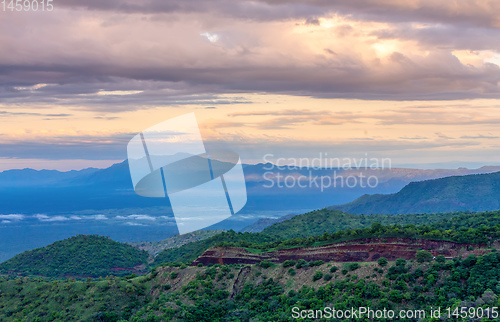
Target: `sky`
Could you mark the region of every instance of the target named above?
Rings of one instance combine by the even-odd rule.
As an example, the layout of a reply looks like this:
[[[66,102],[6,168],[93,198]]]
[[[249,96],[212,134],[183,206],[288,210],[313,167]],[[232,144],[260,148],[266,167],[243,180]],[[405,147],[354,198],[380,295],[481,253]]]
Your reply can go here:
[[[265,154],[275,158],[313,158],[323,155],[341,158],[391,158],[393,166],[430,167],[478,166],[500,164],[500,4],[498,0],[460,0],[446,1],[424,0],[252,0],[157,0],[137,1],[55,0],[53,12],[0,12],[0,170],[25,168],[66,170],[108,166],[126,159],[126,145],[135,134],[164,120],[195,111],[206,148],[228,148],[238,152],[245,163],[263,162]]]

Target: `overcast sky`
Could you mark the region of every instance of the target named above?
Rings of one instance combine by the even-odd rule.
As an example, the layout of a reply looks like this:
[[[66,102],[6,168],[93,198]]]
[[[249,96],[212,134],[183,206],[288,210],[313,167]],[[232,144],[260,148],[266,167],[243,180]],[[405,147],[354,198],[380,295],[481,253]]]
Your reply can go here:
[[[126,143],[137,133],[163,120],[195,111],[208,147],[229,147],[240,153],[244,162],[260,162],[268,152],[278,157],[316,157],[321,153],[337,157],[359,158],[364,156],[393,159],[395,165],[447,163],[455,165],[500,164],[500,152],[500,0],[460,0],[446,1],[424,0],[268,0],[246,1],[224,0],[143,1],[93,0],[55,0],[53,12],[0,12],[0,170],[23,167],[58,169],[69,169],[93,166],[103,167],[126,158]]]

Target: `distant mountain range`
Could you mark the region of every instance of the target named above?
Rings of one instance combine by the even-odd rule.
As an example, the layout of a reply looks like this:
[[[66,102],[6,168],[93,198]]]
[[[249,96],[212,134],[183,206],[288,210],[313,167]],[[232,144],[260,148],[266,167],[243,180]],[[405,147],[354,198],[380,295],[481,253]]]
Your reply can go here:
[[[90,168],[78,171],[63,172],[46,170],[38,171],[30,169],[5,171],[0,173],[0,262],[24,251],[47,245],[57,240],[68,238],[77,234],[101,234],[122,242],[159,241],[177,235],[178,231],[168,198],[147,198],[139,196],[134,192],[129,172],[128,162],[124,161],[105,169]],[[213,230],[258,231],[283,220],[278,217],[294,213],[302,213],[335,205],[345,204],[367,194],[394,194],[411,182],[451,176],[498,172],[500,167],[484,167],[477,169],[426,170],[412,169],[334,169],[280,168],[269,164],[243,165],[248,194],[248,203],[238,214],[207,228]],[[346,211],[361,212],[427,212],[450,211],[466,209],[477,210],[500,208],[489,202],[490,207],[471,206],[475,198],[492,199],[495,195],[480,187],[482,183],[478,182],[478,194],[469,196],[471,202],[464,204],[446,201],[445,195],[439,205],[422,203],[406,210],[407,204],[400,207],[398,202],[390,203],[391,209],[367,209],[371,201],[380,197],[365,197],[360,200],[371,200],[356,208],[358,201],[350,205]],[[323,189],[314,185],[314,177],[333,177],[342,178],[352,177],[357,180],[362,177],[377,176],[378,183],[374,188],[356,186],[352,188],[342,185],[342,179],[338,179],[337,186]],[[301,176],[306,179],[301,182],[301,186],[283,186],[283,180],[289,179],[288,184]],[[418,200],[411,194],[404,200]],[[281,186],[277,186],[277,179],[281,176]],[[159,249],[156,244],[151,244],[151,249]],[[478,205],[483,201],[475,201]]]
[[[460,176],[454,176],[438,179],[410,183],[397,193],[384,195],[380,194],[370,195],[365,195],[349,203],[330,207],[331,208],[354,214],[399,214],[422,213],[431,213],[457,211],[484,211],[500,209],[500,171],[495,173]]]
[[[352,201],[365,194],[380,194],[395,193],[411,182],[460,175],[487,173],[500,171],[500,167],[484,167],[477,169],[469,169],[463,168],[446,170],[393,169],[325,169],[291,168],[279,169],[271,164],[259,164],[255,165],[244,165],[244,171],[247,184],[248,196],[247,204],[241,213],[254,213],[260,211],[286,211],[295,212],[306,209],[316,209]],[[90,168],[79,171],[64,172],[44,170],[38,171],[30,169],[4,171],[0,173],[0,214],[17,213],[31,214],[36,213],[53,214],[91,209],[95,210],[106,209],[140,208],[161,206],[169,207],[168,198],[146,198],[136,195],[133,189],[129,173],[128,161],[124,161],[105,169]],[[342,186],[339,181],[336,187],[330,187],[323,189],[307,182],[304,187],[277,185],[278,174],[284,178],[296,178],[302,175],[308,180],[316,176],[359,177],[377,176],[378,184],[375,188],[357,186],[353,188]],[[275,186],[269,187],[273,179]]]

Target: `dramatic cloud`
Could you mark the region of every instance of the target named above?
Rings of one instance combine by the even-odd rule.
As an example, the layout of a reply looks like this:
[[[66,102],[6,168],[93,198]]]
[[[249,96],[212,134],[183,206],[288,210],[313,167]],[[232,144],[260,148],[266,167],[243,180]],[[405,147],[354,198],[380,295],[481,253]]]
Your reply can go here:
[[[16,29],[17,33],[5,33],[0,41],[0,104],[37,104],[70,106],[99,111],[122,111],[160,105],[198,104],[203,105],[231,104],[245,101],[226,101],[219,96],[230,93],[276,93],[319,97],[406,100],[483,98],[499,98],[500,59],[495,58],[498,50],[499,5],[497,1],[464,0],[451,2],[378,0],[336,1],[266,1],[192,0],[179,2],[154,0],[142,1],[64,1],[51,15],[3,15],[0,28]],[[478,51],[474,62],[463,51]]]
[[[126,1],[70,0],[56,3],[54,12],[1,15],[0,28],[13,31],[0,35],[0,158],[121,160],[126,158],[126,144],[133,135],[161,120],[194,110],[202,117],[201,127],[207,145],[217,145],[222,139],[251,159],[267,150],[308,153],[333,148],[355,153],[365,150],[383,152],[438,150],[451,157],[460,150],[487,155],[500,135],[494,128],[500,121],[500,115],[492,101],[500,98],[500,44],[497,40],[500,27],[500,2],[493,0],[462,0],[446,1],[424,0],[255,0],[190,0],[180,1],[166,0]],[[483,99],[490,103],[476,106],[474,102]],[[344,102],[340,107],[326,102]]]
[[[351,14],[361,18],[395,22],[404,21],[434,22],[456,24],[463,23],[483,26],[500,27],[500,22],[497,13],[500,9],[499,3],[494,0],[467,0],[449,1],[415,0],[402,1],[396,0],[353,0],[349,1],[335,0],[271,0],[249,1],[214,0],[210,1],[202,0],[186,0],[181,2],[173,0],[125,1],[118,0],[100,1],[87,1],[68,0],[59,5],[71,7],[79,7],[94,10],[106,10],[116,12],[153,14],[154,13],[203,13],[220,14],[240,19],[261,20],[274,20],[308,18],[310,23],[314,22],[316,16],[320,16],[326,13],[336,13]]]

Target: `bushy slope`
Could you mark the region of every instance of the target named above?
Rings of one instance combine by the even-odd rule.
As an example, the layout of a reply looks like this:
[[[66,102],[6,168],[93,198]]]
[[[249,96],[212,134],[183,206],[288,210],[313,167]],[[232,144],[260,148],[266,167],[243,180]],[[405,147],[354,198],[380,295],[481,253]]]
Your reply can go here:
[[[70,279],[63,281],[51,281],[40,278],[0,278],[0,321],[121,321],[129,317],[151,300],[147,292],[149,288],[147,279],[141,277],[127,280],[111,276],[99,281],[78,281]]]
[[[146,308],[138,311],[135,317],[144,320],[154,315],[160,316],[162,320],[203,321],[296,321],[292,316],[294,306],[310,312],[327,307],[349,311],[353,308],[368,307],[374,310],[393,309],[397,315],[399,310],[425,309],[427,318],[394,319],[368,319],[366,315],[361,319],[337,319],[344,321],[433,321],[439,319],[430,319],[430,309],[440,307],[443,315],[447,307],[460,313],[461,308],[487,308],[500,305],[498,298],[500,291],[500,253],[492,253],[482,256],[470,256],[465,259],[447,260],[443,257],[431,262],[421,263],[399,259],[384,266],[373,263],[347,263],[319,264],[285,265],[255,265],[242,268],[225,266],[204,268],[188,267],[185,272],[170,268],[160,268],[157,276],[166,276],[152,283],[157,288],[155,301]],[[335,319],[310,317],[303,321],[338,321]],[[452,315],[450,321],[459,321],[458,315]],[[180,272],[176,279],[170,278],[173,272]],[[164,284],[171,285],[172,289],[165,290]]]
[[[7,261],[0,264],[0,272],[13,271],[30,275],[39,275],[51,277],[55,277],[68,275],[73,276],[90,276],[95,277],[111,275],[117,275],[131,274],[122,268],[133,270],[134,265],[143,264],[147,265],[148,253],[128,245],[117,242],[105,237],[94,235],[79,235],[71,238],[56,242],[46,247],[40,248],[20,254]],[[118,268],[121,270],[113,270],[110,268]]]
[[[447,260],[443,257],[430,262],[407,261],[399,259],[384,266],[374,263],[316,263],[298,262],[276,265],[217,265],[210,267],[159,267],[150,275],[132,279],[110,277],[100,281],[76,281],[72,280],[49,282],[41,279],[0,279],[0,321],[9,321],[188,321],[295,321],[292,316],[294,306],[311,312],[328,307],[343,311],[361,307],[369,307],[373,310],[393,310],[398,314],[399,310],[426,310],[426,318],[404,319],[400,321],[435,321],[429,318],[431,308],[441,307],[441,314],[447,313],[446,308],[451,308],[451,321],[460,320],[461,308],[472,309],[471,315],[486,314],[486,309],[500,306],[500,253],[491,253],[481,256],[471,255],[464,259]],[[307,321],[316,320],[308,317]]]
[[[402,215],[373,215],[369,216],[361,215],[355,215],[336,210],[322,209],[293,217],[283,222],[275,224],[263,230],[262,233],[284,239],[314,236],[346,229],[352,229],[370,227],[373,223],[388,224],[397,224],[401,225],[414,224],[416,225],[437,222],[446,219],[450,219],[459,213],[422,214]]]
[[[492,240],[500,236],[500,211],[473,213],[418,214],[412,215],[382,215],[372,216],[352,215],[333,210],[324,209],[293,217],[287,221],[271,226],[262,233],[236,233],[232,231],[223,233],[202,241],[195,242],[173,249],[169,249],[162,252],[155,258],[155,265],[171,262],[179,262],[190,263],[208,249],[215,246],[232,246],[250,248],[266,251],[301,246],[309,246],[360,238],[384,237],[398,237],[440,239],[464,243],[490,244]]]
[[[484,211],[500,209],[500,172],[496,172],[489,174],[482,174],[462,176],[456,176],[432,180],[410,183],[397,193],[386,195],[365,195],[350,203],[330,207],[332,208],[355,214],[394,214],[427,213],[461,211]]]

